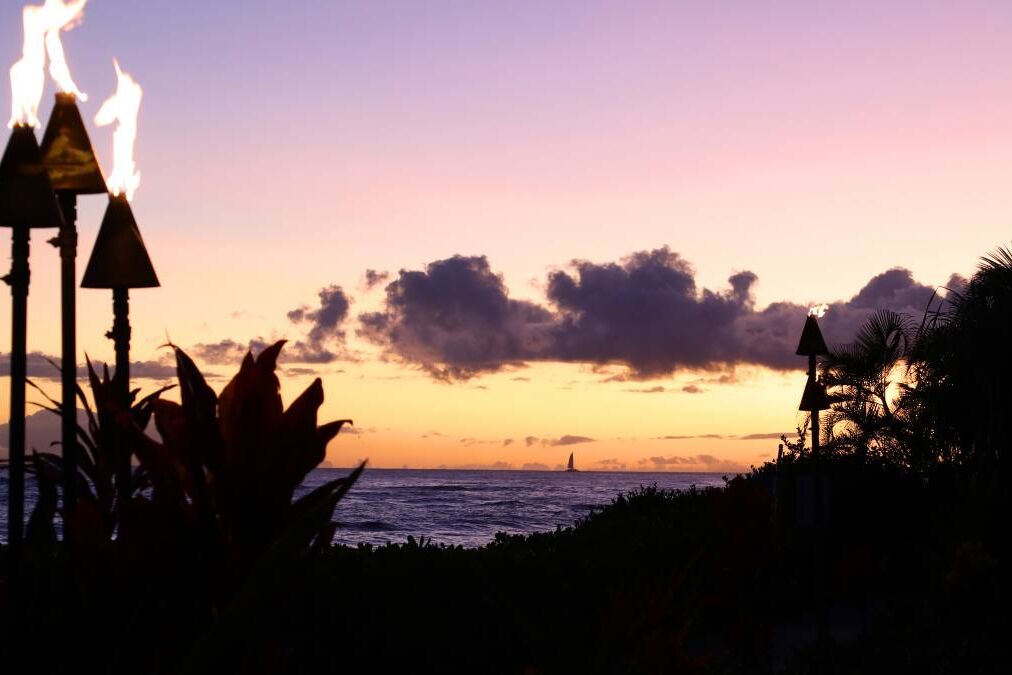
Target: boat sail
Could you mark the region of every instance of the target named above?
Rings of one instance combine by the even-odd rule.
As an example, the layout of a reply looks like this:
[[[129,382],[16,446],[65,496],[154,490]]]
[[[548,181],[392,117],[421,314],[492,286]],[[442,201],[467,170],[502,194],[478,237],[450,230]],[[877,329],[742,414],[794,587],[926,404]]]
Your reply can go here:
[[[578,471],[574,466],[574,453],[571,453],[569,458],[568,463],[566,470],[568,472],[574,472]]]

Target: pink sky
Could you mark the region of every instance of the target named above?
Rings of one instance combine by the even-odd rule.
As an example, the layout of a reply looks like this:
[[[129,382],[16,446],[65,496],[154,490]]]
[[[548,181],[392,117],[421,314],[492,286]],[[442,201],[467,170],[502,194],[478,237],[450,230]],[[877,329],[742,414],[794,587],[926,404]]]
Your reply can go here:
[[[151,3],[90,0],[83,23],[63,40],[77,82],[93,98],[81,108],[89,120],[114,86],[113,56],[145,87],[137,160],[144,179],[133,205],[164,288],[133,295],[134,356],[156,360],[167,335],[178,344],[304,335],[285,315],[334,283],[353,297],[346,345],[358,359],[322,365],[328,416],[353,417],[366,432],[334,443],[330,460],[340,464],[369,455],[378,466],[561,462],[568,449],[522,439],[594,438],[576,447],[588,464],[614,458],[632,468],[652,467],[649,457],[714,455],[729,465],[756,463],[776,442],[717,439],[655,440],[672,434],[737,436],[792,430],[804,376],[741,365],[734,384],[707,384],[698,395],[680,389],[709,375],[684,370],[635,387],[664,387],[679,393],[641,394],[579,363],[546,363],[451,384],[434,382],[414,366],[382,361],[379,348],[355,336],[355,316],[382,307],[383,289],[363,290],[364,270],[417,270],[454,254],[485,255],[513,297],[544,303],[546,275],[578,258],[602,263],[666,245],[694,265],[698,286],[718,290],[735,271],[752,270],[756,303],[847,301],[874,275],[900,265],[928,287],[945,283],[952,272],[971,273],[977,257],[1008,240],[1012,166],[1012,6],[1005,2],[858,2],[821,6],[803,2],[461,3],[451,2]],[[32,349],[58,352],[57,252],[34,237],[29,342]],[[79,345],[94,357],[109,358],[110,300],[104,292],[80,292]],[[0,58],[12,65],[21,50],[18,6],[11,4],[0,14]],[[81,208],[81,272],[92,247],[103,203],[88,197]],[[93,142],[107,164],[111,159],[111,132],[92,127]],[[285,383],[288,397],[309,381],[301,375]],[[9,316],[9,296],[2,296],[0,316]],[[10,344],[0,329],[0,352]]]

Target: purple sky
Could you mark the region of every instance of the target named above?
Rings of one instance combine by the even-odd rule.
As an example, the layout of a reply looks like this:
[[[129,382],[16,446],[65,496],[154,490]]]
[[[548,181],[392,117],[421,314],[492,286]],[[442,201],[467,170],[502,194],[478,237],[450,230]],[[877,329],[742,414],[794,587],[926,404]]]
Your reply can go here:
[[[1012,200],[1012,4],[1005,2],[299,2],[140,2],[89,0],[84,23],[63,37],[72,73],[92,99],[81,107],[88,120],[114,88],[113,56],[145,87],[137,157],[143,181],[133,204],[164,288],[137,293],[133,306],[135,357],[156,360],[166,336],[183,345],[279,337],[304,340],[306,327],[288,322],[289,310],[316,303],[319,290],[338,284],[351,296],[346,345],[359,361],[331,364],[330,390],[369,380],[350,411],[339,398],[333,409],[406,434],[428,432],[427,414],[478,437],[460,418],[486,419],[497,435],[620,437],[649,413],[654,435],[748,434],[792,428],[796,383],[762,370],[734,387],[697,383],[702,376],[638,387],[708,390],[655,408],[574,364],[572,374],[549,359],[524,371],[543,401],[566,390],[564,420],[513,432],[495,411],[514,400],[507,385],[494,404],[460,385],[432,384],[418,368],[381,362],[382,349],[355,334],[358,314],[384,310],[385,292],[361,286],[365,270],[417,270],[455,255],[485,256],[511,297],[546,305],[548,276],[578,258],[602,264],[667,245],[694,270],[696,287],[723,292],[732,273],[752,271],[755,304],[848,301],[874,276],[901,265],[928,288],[946,282],[952,272],[971,273],[976,257],[1007,241]],[[32,346],[52,354],[58,349],[56,254],[38,238],[33,247]],[[81,349],[106,359],[109,299],[102,293],[81,292]],[[418,395],[431,402],[426,414],[395,408],[379,377],[416,377]],[[9,3],[0,15],[0,60],[12,65],[20,53],[18,4]],[[90,251],[103,203],[96,197],[81,205],[81,266]],[[577,420],[598,409],[618,412],[614,427],[575,428]],[[755,410],[733,429],[714,429],[732,401]],[[111,154],[111,130],[92,128],[93,141],[107,164]],[[52,85],[41,108],[48,115]]]

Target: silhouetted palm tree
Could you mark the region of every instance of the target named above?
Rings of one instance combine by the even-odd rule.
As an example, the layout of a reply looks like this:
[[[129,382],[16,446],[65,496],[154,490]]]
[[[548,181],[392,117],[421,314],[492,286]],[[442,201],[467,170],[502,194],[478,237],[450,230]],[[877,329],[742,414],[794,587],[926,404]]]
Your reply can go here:
[[[951,292],[947,298],[948,309],[930,317],[912,353],[911,368],[918,383],[911,396],[918,408],[918,415],[943,459],[954,459],[973,467],[983,475],[1002,469],[1009,455],[1008,419],[1012,419],[1012,262],[1012,253],[1004,247],[982,258],[977,271],[963,290]]]
[[[825,415],[826,442],[829,449],[849,451],[862,458],[870,454],[895,455],[903,443],[905,420],[903,378],[915,331],[910,317],[888,310],[880,310],[870,317],[859,330],[852,343],[832,349],[830,355],[822,361],[821,377],[829,392],[832,408]]]

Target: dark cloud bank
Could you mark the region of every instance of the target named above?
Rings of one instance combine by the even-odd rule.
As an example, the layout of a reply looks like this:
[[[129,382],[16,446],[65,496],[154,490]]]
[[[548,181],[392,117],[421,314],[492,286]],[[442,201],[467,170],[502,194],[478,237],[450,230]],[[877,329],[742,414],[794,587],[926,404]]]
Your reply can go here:
[[[386,356],[419,366],[438,379],[461,380],[534,361],[625,365],[632,380],[668,375],[679,369],[723,370],[742,363],[787,370],[804,366],[793,354],[807,307],[791,302],[778,302],[761,309],[755,307],[754,290],[758,277],[746,270],[730,275],[726,289],[713,290],[698,287],[692,266],[667,247],[633,254],[619,262],[602,264],[574,260],[570,269],[548,275],[545,304],[510,298],[502,277],[494,272],[485,256],[456,256],[430,263],[424,270],[403,270],[386,286],[383,311],[359,315],[359,334],[385,350]],[[895,268],[874,276],[850,300],[834,302],[820,324],[830,345],[848,342],[862,322],[878,309],[887,308],[920,318],[936,289],[916,282],[907,269]],[[683,388],[683,392],[698,393],[699,387]]]
[[[626,371],[610,378],[616,381],[641,380],[666,376],[680,369],[726,371],[745,364],[784,370],[805,366],[793,353],[807,307],[787,300],[756,308],[754,290],[759,278],[747,270],[731,274],[724,289],[699,288],[691,265],[668,247],[632,254],[618,262],[598,263],[575,260],[569,268],[548,274],[545,302],[512,299],[502,278],[484,256],[456,256],[432,262],[422,270],[402,270],[395,276],[373,270],[366,271],[365,284],[368,289],[386,282],[381,310],[357,315],[357,334],[382,348],[385,357],[419,367],[439,380],[458,381],[537,361],[623,366]],[[851,299],[833,303],[820,325],[829,344],[849,342],[858,327],[877,310],[885,308],[921,317],[936,289],[916,282],[907,269],[895,268],[872,277]],[[289,344],[281,355],[286,362],[318,365],[349,358],[346,343],[352,300],[338,285],[321,289],[317,306],[301,306],[287,314],[290,321],[306,328],[305,338]],[[262,338],[244,342],[230,340],[192,346],[193,355],[206,363],[236,363],[251,348],[255,353],[267,344]],[[690,394],[703,393],[702,387],[692,383],[674,391]],[[670,389],[655,387],[629,390],[639,393],[663,393]],[[948,286],[959,285],[962,280],[953,276]]]

